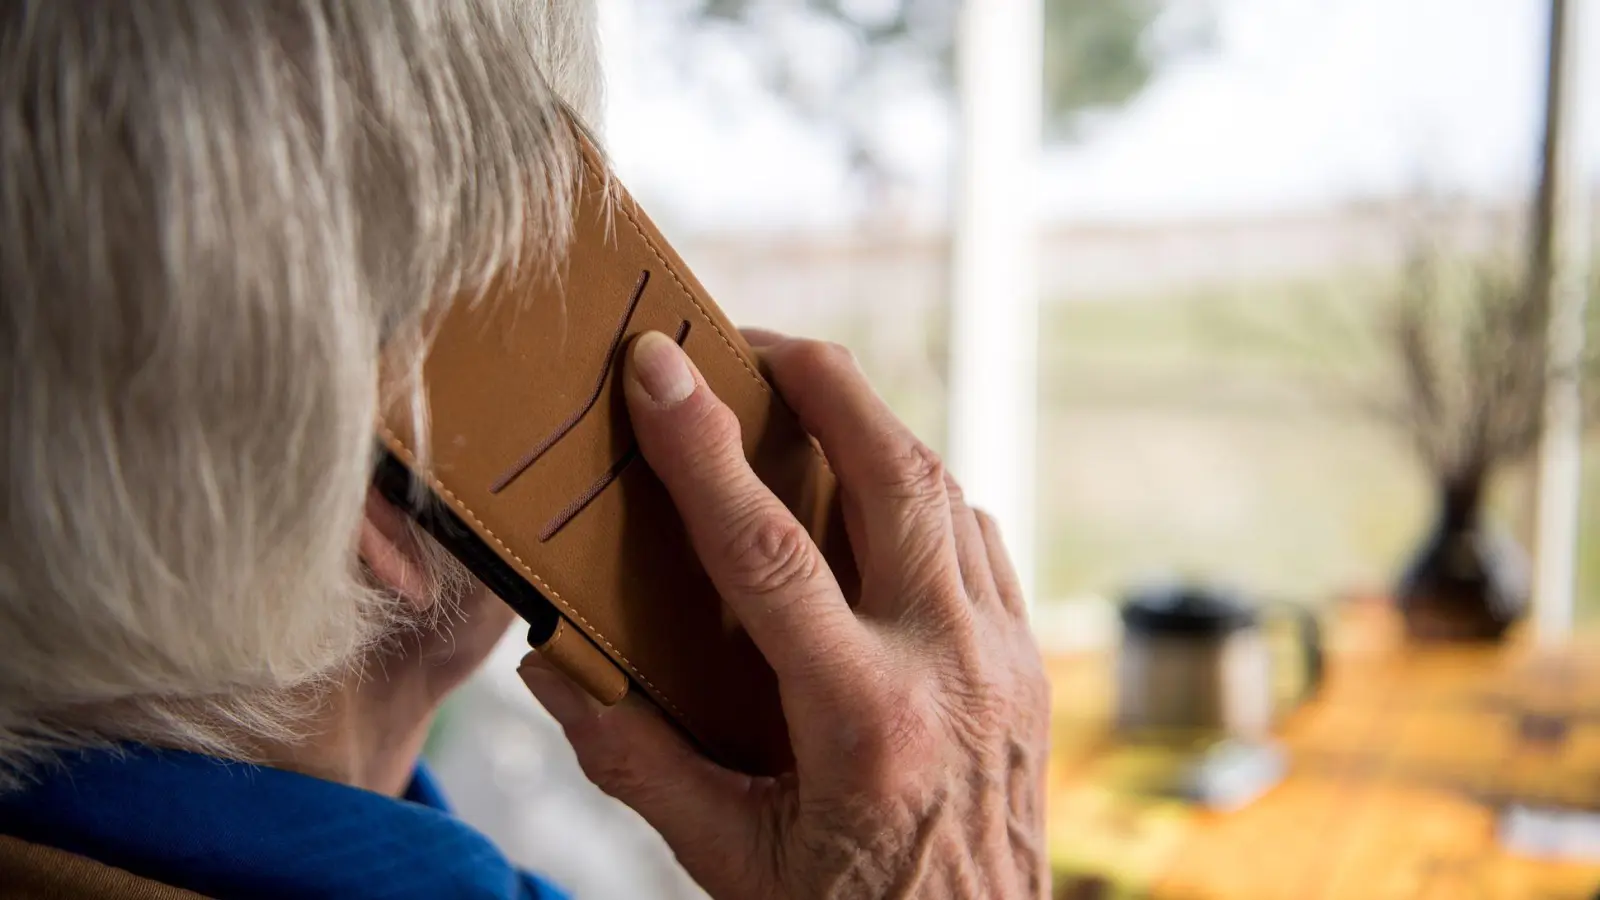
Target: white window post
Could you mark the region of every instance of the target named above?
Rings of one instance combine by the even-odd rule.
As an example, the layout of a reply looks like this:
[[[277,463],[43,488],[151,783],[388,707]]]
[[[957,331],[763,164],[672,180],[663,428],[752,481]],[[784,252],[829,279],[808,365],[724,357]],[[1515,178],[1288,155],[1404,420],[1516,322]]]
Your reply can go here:
[[[1028,602],[1034,603],[1038,290],[1035,196],[1042,113],[1042,12],[1039,0],[965,0],[958,24],[957,77],[960,111],[958,180],[955,198],[952,253],[948,462],[972,503],[996,516],[1021,577]]]
[[[1547,368],[1551,375],[1545,395],[1544,424],[1538,460],[1535,620],[1537,639],[1548,644],[1565,638],[1571,633],[1576,587],[1582,478],[1582,420],[1579,371],[1584,353],[1584,326],[1590,250],[1590,199],[1580,154],[1586,145],[1584,129],[1590,116],[1578,98],[1581,90],[1580,63],[1585,64],[1579,45],[1584,26],[1580,19],[1590,5],[1586,0],[1553,0],[1552,12],[1545,161],[1553,193],[1548,214],[1548,260],[1536,261],[1550,277]]]

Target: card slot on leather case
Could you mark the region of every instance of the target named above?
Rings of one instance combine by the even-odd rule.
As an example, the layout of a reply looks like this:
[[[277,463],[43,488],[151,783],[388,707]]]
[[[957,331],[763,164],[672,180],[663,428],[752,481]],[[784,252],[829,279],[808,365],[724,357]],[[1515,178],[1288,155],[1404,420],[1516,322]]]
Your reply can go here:
[[[574,238],[557,275],[506,276],[476,303],[455,303],[436,328],[422,375],[428,410],[426,469],[420,464],[411,408],[402,400],[382,412],[376,482],[531,624],[530,643],[599,700],[614,704],[632,689],[649,697],[712,757],[742,771],[774,774],[790,765],[787,735],[772,672],[720,598],[694,555],[674,505],[637,450],[624,403],[620,372],[629,339],[649,329],[675,337],[741,423],[744,451],[757,474],[792,511],[835,565],[851,566],[837,513],[835,482],[818,449],[766,381],[751,349],[624,189],[607,177],[600,156],[585,146],[585,173],[574,212]]]

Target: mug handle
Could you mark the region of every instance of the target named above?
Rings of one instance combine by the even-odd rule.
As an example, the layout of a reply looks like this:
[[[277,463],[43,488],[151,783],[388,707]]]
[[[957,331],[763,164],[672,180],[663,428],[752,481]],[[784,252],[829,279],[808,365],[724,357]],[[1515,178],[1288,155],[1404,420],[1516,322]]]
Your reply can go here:
[[[1298,669],[1294,693],[1284,696],[1275,694],[1277,712],[1281,714],[1309,700],[1318,693],[1324,680],[1326,663],[1323,627],[1317,614],[1301,604],[1284,601],[1278,601],[1267,604],[1278,612],[1280,620],[1291,632],[1295,652],[1293,662]],[[1273,666],[1282,664],[1281,651],[1274,651]],[[1275,681],[1281,676],[1275,672],[1273,677]]]

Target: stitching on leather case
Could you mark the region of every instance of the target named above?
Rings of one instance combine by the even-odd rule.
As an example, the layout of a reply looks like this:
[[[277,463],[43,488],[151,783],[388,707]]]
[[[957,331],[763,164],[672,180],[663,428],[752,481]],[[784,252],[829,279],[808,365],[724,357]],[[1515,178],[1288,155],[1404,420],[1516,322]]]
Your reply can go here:
[[[633,211],[631,202],[614,201],[614,205],[619,206],[642,240],[721,340],[732,356],[739,361],[742,367],[764,393],[771,393],[772,389],[737,348],[688,286],[683,281],[675,268],[660,250],[644,229]],[[833,472],[825,455],[815,444],[811,442],[811,450],[827,471]]]
[[[764,393],[772,393],[772,388],[731,341],[725,332],[707,310],[643,227],[637,216],[631,196],[625,201],[607,191],[603,191],[610,208],[620,208],[641,239],[710,326],[730,353]],[[580,141],[580,151],[591,170],[600,173],[604,184],[607,167],[599,152],[585,141]],[[825,455],[815,443],[811,441],[811,450],[827,472],[832,473],[832,468]]]
[[[666,270],[668,275],[672,275],[672,280],[690,301],[713,332],[717,331],[718,338],[722,338],[722,343],[739,363],[746,373],[765,394],[771,394],[773,388],[750,363],[728,337],[728,335],[706,309],[694,292],[678,275],[677,267],[667,261],[666,255],[662,255],[654,240],[650,240],[650,234],[646,234],[645,227],[638,223],[638,218],[632,209],[634,203],[617,201],[612,204],[622,208],[622,215],[627,216],[627,221],[638,233],[638,239],[642,240]],[[827,457],[816,444],[811,444],[811,454],[820,460],[823,468],[830,472],[834,471],[834,467],[827,463]]]
[[[626,669],[692,731],[697,730],[693,720],[660,688],[643,675],[625,654],[607,639],[597,627],[560,596],[559,592],[536,573],[490,529],[482,521],[458,496],[435,477],[429,477],[430,485],[445,496],[506,554],[535,585],[549,594],[552,600],[584,626],[585,630],[601,642]],[[638,235],[732,355],[763,393],[772,393],[772,388],[731,341],[645,230],[628,202],[615,202],[613,206],[619,206]],[[418,467],[416,455],[380,420],[379,429],[402,454],[415,473]],[[826,470],[832,470],[825,456],[813,441],[811,448]]]
[[[651,239],[642,226],[631,207],[632,203],[616,202],[646,245],[712,329],[732,355],[739,361],[742,367],[764,393],[770,393],[771,388],[741,353],[687,285],[683,281],[674,267]]]
[[[641,239],[716,334],[730,353],[764,393],[771,393],[771,387],[730,340],[725,332],[705,308],[677,271],[642,226],[635,211],[631,196],[626,202],[607,191],[602,192],[612,208],[620,208]],[[601,173],[602,183],[607,169],[597,150],[580,142],[580,149],[590,170]]]
[[[620,207],[639,236],[717,335],[729,352],[740,362],[741,366],[764,393],[772,393],[772,388],[731,341],[723,330],[680,276],[677,271],[645,230],[637,217],[631,195],[625,203],[607,190],[602,190],[611,208]],[[591,170],[600,173],[603,185],[608,183],[605,174],[608,169],[601,154],[588,140],[580,127],[580,151]],[[831,475],[833,470],[825,455],[813,440],[811,447],[813,454]]]
[[[460,498],[437,478],[429,476],[430,485],[448,499],[507,555],[512,559],[516,566],[565,611],[580,622],[590,634],[602,642],[635,678],[653,693],[657,695],[673,714],[680,718],[688,728],[694,730],[693,719],[674,703],[668,695],[640,672],[629,659],[590,622],[564,599],[551,585],[536,573],[490,529],[483,522]],[[380,421],[379,430],[399,450],[414,474],[419,467],[415,454],[386,424]]]

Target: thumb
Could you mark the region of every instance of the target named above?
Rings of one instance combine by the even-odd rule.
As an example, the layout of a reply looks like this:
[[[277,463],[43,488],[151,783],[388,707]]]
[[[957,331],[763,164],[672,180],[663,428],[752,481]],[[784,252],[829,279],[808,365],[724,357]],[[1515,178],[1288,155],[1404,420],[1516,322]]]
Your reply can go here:
[[[690,875],[715,896],[759,896],[745,880],[752,874],[746,861],[757,859],[763,809],[773,787],[770,779],[753,778],[724,768],[703,757],[647,700],[631,693],[613,707],[605,707],[533,652],[528,653],[517,671],[532,694],[562,727],[586,776],[600,789],[634,810],[660,833]]]

